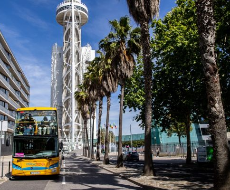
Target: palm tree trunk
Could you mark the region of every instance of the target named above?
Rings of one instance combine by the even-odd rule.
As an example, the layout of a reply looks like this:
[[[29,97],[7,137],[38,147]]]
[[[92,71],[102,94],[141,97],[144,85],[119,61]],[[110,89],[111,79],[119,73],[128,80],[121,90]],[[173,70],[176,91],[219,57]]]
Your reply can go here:
[[[143,55],[144,65],[144,70],[145,90],[145,152],[144,171],[144,175],[149,176],[155,175],[154,172],[152,159],[151,142],[151,136],[152,116],[152,64],[151,60],[150,43],[150,39],[148,23],[147,22],[143,22],[142,24],[141,22],[141,39]]]
[[[105,164],[109,164],[109,157],[108,153],[109,149],[109,138],[108,140],[109,134],[108,135],[109,131],[108,133],[109,129],[108,131],[109,123],[109,117],[110,107],[111,95],[109,92],[109,95],[107,97],[107,108],[106,123],[106,127],[105,142],[105,152],[104,159],[103,163]]]
[[[206,87],[208,103],[209,119],[209,124],[211,131],[214,149],[214,189],[221,190],[230,189],[230,154],[227,137],[227,132],[225,119],[225,115],[222,103],[221,95],[221,91],[218,70],[215,57],[215,25],[213,5],[213,0],[197,0],[196,4],[197,8],[197,12],[198,18],[197,23],[198,27],[198,31],[200,38],[200,46],[202,57],[203,68],[206,80]]]
[[[119,122],[119,132],[118,147],[118,151],[117,166],[115,167],[123,167],[123,162],[122,147],[122,124],[123,112],[123,108],[124,92],[124,86],[126,85],[122,84],[121,85],[121,89],[120,104]]]
[[[94,154],[94,148],[93,144],[94,138],[94,127],[95,113],[96,106],[95,102],[93,102],[92,109],[92,117],[93,121],[92,128],[92,135],[91,140],[92,138],[91,143],[92,146],[91,147],[91,159],[94,160],[95,159]]]
[[[100,159],[100,152],[101,146],[100,148],[101,142],[101,123],[102,109],[103,101],[103,97],[100,97],[99,104],[99,111],[98,126],[98,132],[97,147],[96,160],[99,161]]]
[[[83,145],[83,156],[87,157],[86,156],[86,141],[85,128],[85,124],[83,123],[84,126],[83,127],[82,137]],[[84,120],[83,120],[84,122],[86,121]]]
[[[88,138],[87,125],[87,119],[84,119],[84,131],[85,135],[84,133],[85,139],[85,156],[89,156],[88,155],[87,152],[88,154],[87,150],[89,146]]]
[[[87,157],[89,158],[90,157],[90,153],[89,142],[88,134],[87,125],[87,121],[86,119],[85,126],[86,139],[87,147]]]

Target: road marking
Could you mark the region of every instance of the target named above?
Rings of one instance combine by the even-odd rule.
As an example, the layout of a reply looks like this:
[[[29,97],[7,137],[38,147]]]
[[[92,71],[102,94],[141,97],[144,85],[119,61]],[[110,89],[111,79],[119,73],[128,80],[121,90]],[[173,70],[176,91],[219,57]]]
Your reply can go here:
[[[62,183],[63,185],[66,184],[65,177],[65,159],[63,165],[64,167],[63,172],[63,176]]]
[[[65,176],[63,176],[62,184],[65,185],[66,184],[65,180]]]

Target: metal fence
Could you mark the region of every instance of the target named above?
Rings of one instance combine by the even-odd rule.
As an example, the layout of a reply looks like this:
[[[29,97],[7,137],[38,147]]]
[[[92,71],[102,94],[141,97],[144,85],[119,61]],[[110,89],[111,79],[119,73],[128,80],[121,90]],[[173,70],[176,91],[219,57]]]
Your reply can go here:
[[[178,156],[185,157],[187,153],[187,143],[181,143],[181,146],[180,144],[173,143],[169,143],[165,144],[157,145],[152,145],[152,151],[154,156],[156,153],[156,149],[159,148],[161,157],[162,156]],[[191,142],[191,152],[193,157],[195,157],[197,152],[197,147],[201,145],[197,142]]]
[[[177,143],[165,143],[167,144],[153,145],[151,146],[152,152],[155,157],[157,148],[159,148],[160,152],[160,156],[175,156],[186,157],[187,151],[187,143],[181,143],[181,145]],[[191,142],[191,151],[192,157],[196,157],[197,149],[197,147],[201,146],[205,146],[205,143]],[[127,148],[123,148],[123,151],[136,151],[140,153],[143,153],[144,151],[144,146],[140,146],[142,147],[132,147],[134,148],[129,147],[127,150]]]

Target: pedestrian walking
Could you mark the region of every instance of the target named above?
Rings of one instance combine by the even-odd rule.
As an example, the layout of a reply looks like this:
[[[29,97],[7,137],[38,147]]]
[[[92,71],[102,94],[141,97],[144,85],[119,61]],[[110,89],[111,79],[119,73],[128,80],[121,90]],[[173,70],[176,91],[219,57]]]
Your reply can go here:
[[[159,147],[158,149],[157,147],[156,152],[157,156],[155,157],[159,157],[160,151]]]

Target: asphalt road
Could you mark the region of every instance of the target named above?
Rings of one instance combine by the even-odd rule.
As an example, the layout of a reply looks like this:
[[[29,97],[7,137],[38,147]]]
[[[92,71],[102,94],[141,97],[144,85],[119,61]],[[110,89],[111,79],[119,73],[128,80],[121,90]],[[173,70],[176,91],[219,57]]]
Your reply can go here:
[[[84,158],[77,157],[72,154],[68,154],[70,155],[65,156],[65,162],[64,160],[61,174],[57,177],[44,176],[44,177],[37,176],[33,177],[26,177],[18,178],[7,181],[0,185],[0,190],[61,190],[74,190],[81,189],[79,190],[89,189],[93,189],[97,190],[101,189],[106,190],[123,189],[137,190],[142,188],[136,185],[97,166],[92,164]]]

